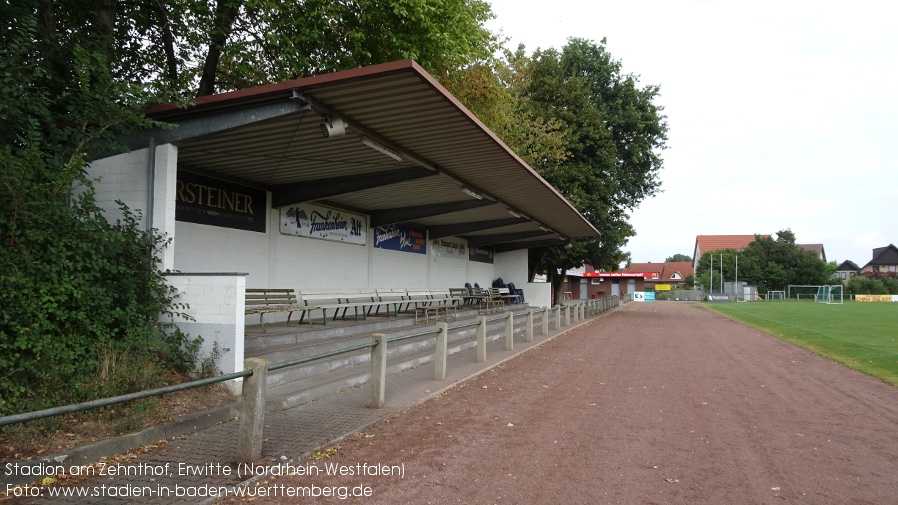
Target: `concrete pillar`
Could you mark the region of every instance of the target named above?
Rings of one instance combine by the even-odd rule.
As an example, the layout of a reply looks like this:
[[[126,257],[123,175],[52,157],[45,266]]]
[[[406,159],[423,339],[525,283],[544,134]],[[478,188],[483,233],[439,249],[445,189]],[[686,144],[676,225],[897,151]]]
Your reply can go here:
[[[382,333],[375,333],[373,338],[376,345],[371,348],[371,366],[370,381],[371,391],[370,408],[382,408],[385,404],[385,387],[387,348],[387,336]]]
[[[542,335],[544,336],[548,335],[549,329],[549,311],[548,307],[544,307],[543,311],[542,322]]]
[[[252,370],[252,375],[243,378],[239,431],[238,436],[237,464],[251,464],[261,460],[262,450],[263,431],[265,418],[265,401],[267,370],[267,361],[259,358],[249,358],[244,361],[244,370]]]
[[[487,348],[486,346],[487,342],[486,338],[487,334],[487,319],[485,315],[479,317],[479,325],[477,329],[477,363],[485,363],[487,359]]]
[[[436,338],[436,347],[434,357],[435,368],[434,371],[434,380],[445,380],[447,373],[448,336],[448,324],[444,322],[439,322],[437,325],[439,333]]]
[[[561,314],[561,306],[559,305],[555,307],[555,329],[557,330],[561,330],[562,325]]]
[[[565,316],[564,325],[566,326],[570,326],[571,322],[571,308],[568,304],[568,306],[565,306]]]
[[[505,327],[505,350],[512,351],[514,346],[513,337],[513,313],[508,311]]]

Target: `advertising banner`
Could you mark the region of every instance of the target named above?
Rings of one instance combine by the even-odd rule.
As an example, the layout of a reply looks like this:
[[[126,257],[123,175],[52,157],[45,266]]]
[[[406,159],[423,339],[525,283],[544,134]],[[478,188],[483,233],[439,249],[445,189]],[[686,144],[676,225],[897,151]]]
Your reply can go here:
[[[655,302],[655,297],[654,292],[648,291],[650,292],[633,292],[633,302]]]
[[[368,232],[367,221],[367,216],[347,212],[319,205],[304,203],[280,208],[280,230],[281,234],[361,245],[366,245]]]
[[[402,224],[391,224],[391,225],[375,227],[373,231],[374,235],[374,247],[389,250],[422,254],[426,254],[426,248],[425,229]]]
[[[469,250],[469,255],[468,257],[469,261],[492,264],[494,261],[494,251],[492,247],[470,247]]]
[[[861,294],[857,294],[855,297],[855,301],[860,302],[894,302],[898,301],[898,295],[883,295]]]
[[[671,285],[669,284],[656,284],[655,287],[655,291],[670,291],[671,289]]]
[[[611,278],[632,278],[655,279],[659,279],[659,274],[656,272],[586,272],[581,276],[586,277]]]
[[[179,170],[177,174],[176,189],[176,208],[175,219],[179,221],[266,233],[266,191]]]
[[[460,259],[464,259],[468,256],[467,249],[467,240],[455,237],[445,237],[447,238],[433,239],[431,242],[431,250],[433,255],[443,257],[447,257]]]

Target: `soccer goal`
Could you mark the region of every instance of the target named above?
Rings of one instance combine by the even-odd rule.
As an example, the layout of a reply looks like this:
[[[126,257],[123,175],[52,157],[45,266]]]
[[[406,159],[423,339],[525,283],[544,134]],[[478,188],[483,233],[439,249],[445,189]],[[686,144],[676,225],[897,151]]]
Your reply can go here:
[[[771,301],[781,301],[785,300],[786,291],[768,291],[766,300]]]
[[[843,287],[840,283],[839,285],[829,285],[819,286],[815,302],[819,303],[834,304],[843,304]]]
[[[800,301],[808,301],[820,303],[835,304],[842,303],[842,285],[788,285],[786,293],[787,299],[794,299]]]

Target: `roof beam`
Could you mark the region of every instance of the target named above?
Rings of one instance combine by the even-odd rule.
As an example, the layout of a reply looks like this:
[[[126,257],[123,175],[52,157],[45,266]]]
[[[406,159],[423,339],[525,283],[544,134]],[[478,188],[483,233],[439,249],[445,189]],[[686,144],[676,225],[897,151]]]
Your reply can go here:
[[[370,219],[372,227],[411,221],[418,219],[467,210],[496,204],[496,202],[484,199],[482,200],[472,199],[446,203],[377,210],[370,213]]]
[[[373,173],[356,175],[352,177],[338,177],[304,181],[293,183],[276,185],[271,188],[272,194],[272,206],[277,207],[326,198],[353,192],[379,187],[436,175],[438,173],[422,167],[416,167],[410,169],[392,170]]]
[[[513,251],[523,249],[528,249],[551,246],[563,244],[563,240],[559,238],[560,239],[533,241],[523,241],[503,243],[495,245],[494,250],[496,253]]]
[[[472,232],[498,228],[529,222],[529,220],[522,218],[506,218],[504,219],[498,219],[482,221],[433,226],[429,228],[429,237],[433,239],[467,234]]]
[[[499,234],[484,236],[476,236],[468,238],[468,247],[476,247],[511,242],[550,235],[554,235],[554,233],[539,230],[538,231]]]
[[[256,105],[252,107],[233,110],[219,110],[214,115],[188,116],[179,118],[174,128],[153,128],[142,131],[130,136],[120,136],[119,141],[132,150],[145,148],[149,145],[150,139],[154,139],[157,145],[168,144],[174,144],[197,137],[218,133],[231,129],[263,121],[275,119],[294,114],[312,111],[310,104],[299,100],[286,100],[273,103]],[[98,153],[95,158],[100,158],[120,152],[112,153]]]

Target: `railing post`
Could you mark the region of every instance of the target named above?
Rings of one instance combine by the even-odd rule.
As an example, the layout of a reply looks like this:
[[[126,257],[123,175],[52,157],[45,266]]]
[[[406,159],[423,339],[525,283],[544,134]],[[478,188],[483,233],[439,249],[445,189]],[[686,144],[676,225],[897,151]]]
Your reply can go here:
[[[542,327],[542,336],[548,335],[549,329],[549,310],[548,306],[543,308]]]
[[[439,322],[437,325],[439,332],[436,338],[436,348],[434,356],[435,367],[434,372],[434,380],[445,380],[447,373],[448,336],[448,324],[444,322]]]
[[[555,329],[557,330],[561,330],[562,325],[561,316],[561,307],[562,306],[558,305],[555,308]]]
[[[505,350],[512,351],[514,346],[513,337],[513,313],[508,311],[505,327]]]
[[[382,408],[385,404],[385,386],[387,354],[387,336],[382,333],[375,333],[373,337],[375,345],[371,348],[371,366],[370,381],[371,391],[370,408]]]
[[[237,464],[251,464],[261,460],[265,409],[265,400],[267,369],[267,360],[256,358],[249,358],[244,361],[244,368],[252,371],[252,375],[243,378],[242,391],[242,397],[238,437]]]
[[[477,363],[485,363],[487,359],[487,346],[486,348],[487,340],[486,341],[487,334],[487,319],[485,315],[479,316],[479,325],[477,331]]]
[[[534,338],[534,331],[533,327],[534,315],[533,310],[531,307],[526,314],[526,333],[525,340],[528,342],[533,342]]]
[[[585,320],[586,316],[586,309],[588,302],[589,301],[582,303],[579,307],[579,320]]]
[[[571,309],[570,305],[566,305],[568,306],[565,306],[565,318],[564,325],[566,326],[570,326],[571,322]]]

